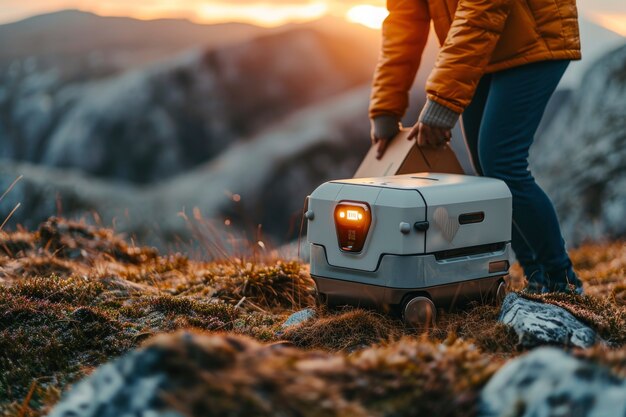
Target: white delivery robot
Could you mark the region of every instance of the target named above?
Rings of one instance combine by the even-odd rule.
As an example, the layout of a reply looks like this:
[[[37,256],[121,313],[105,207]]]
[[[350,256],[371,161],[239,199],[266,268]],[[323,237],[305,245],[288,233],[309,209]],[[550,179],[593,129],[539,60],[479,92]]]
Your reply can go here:
[[[315,280],[319,298],[331,305],[346,304],[398,309],[408,324],[421,326],[434,323],[437,307],[452,307],[473,300],[485,300],[503,297],[506,286],[503,279],[509,270],[512,208],[512,195],[504,182],[490,178],[452,174],[419,173],[375,178],[364,178],[330,181],[319,186],[309,197],[307,211],[311,277]]]

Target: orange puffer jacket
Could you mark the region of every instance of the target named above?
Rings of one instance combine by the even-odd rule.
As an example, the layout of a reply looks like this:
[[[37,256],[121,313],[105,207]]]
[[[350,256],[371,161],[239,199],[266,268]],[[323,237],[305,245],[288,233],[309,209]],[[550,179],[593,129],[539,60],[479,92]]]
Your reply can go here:
[[[431,20],[442,48],[426,85],[427,95],[429,99],[457,113],[461,113],[471,100],[479,80],[483,74],[542,60],[580,59],[580,43],[575,0],[387,0],[389,15],[383,24],[383,47],[374,78],[370,109],[370,118],[380,115],[403,116],[408,104],[408,92],[414,80],[426,42]]]

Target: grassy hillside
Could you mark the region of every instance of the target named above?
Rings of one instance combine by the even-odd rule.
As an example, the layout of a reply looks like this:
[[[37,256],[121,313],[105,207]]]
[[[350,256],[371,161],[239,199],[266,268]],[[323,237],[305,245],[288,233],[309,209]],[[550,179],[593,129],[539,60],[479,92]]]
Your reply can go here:
[[[506,360],[520,354],[516,336],[504,326],[496,323],[498,307],[477,305],[466,311],[442,314],[436,327],[424,336],[404,327],[398,319],[370,311],[355,309],[328,311],[315,305],[314,290],[306,265],[260,255],[247,259],[236,258],[208,263],[193,261],[179,254],[163,255],[150,248],[134,247],[111,231],[51,218],[35,231],[0,232],[0,416],[41,416],[59,399],[62,390],[98,365],[141,345],[168,344],[154,335],[186,329],[201,333],[223,333],[246,336],[251,339],[239,339],[241,363],[252,360],[254,367],[242,368],[235,364],[215,388],[219,391],[245,373],[246,379],[237,392],[246,408],[247,387],[259,379],[280,387],[299,379],[292,394],[295,409],[310,410],[301,415],[316,415],[305,393],[316,393],[334,399],[324,415],[414,415],[473,416],[476,395],[489,378]],[[578,354],[609,364],[616,372],[624,374],[626,331],[626,245],[622,242],[586,245],[571,254],[587,289],[587,297],[550,295],[535,298],[564,307],[597,330],[608,345]],[[316,318],[284,331],[281,326],[290,313],[306,307],[317,308]],[[289,343],[298,347],[277,355],[270,355],[257,344]],[[511,286],[522,286],[518,269],[512,270]],[[228,409],[228,401],[210,404],[217,411]],[[321,371],[328,384],[316,385]],[[254,360],[263,357],[263,368]]]

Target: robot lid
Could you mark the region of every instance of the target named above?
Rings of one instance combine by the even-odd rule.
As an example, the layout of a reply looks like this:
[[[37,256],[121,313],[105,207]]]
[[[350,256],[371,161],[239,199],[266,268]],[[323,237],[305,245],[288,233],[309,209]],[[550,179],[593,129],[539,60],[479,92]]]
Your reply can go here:
[[[486,177],[450,174],[430,173],[417,173],[383,177],[346,179],[331,181],[335,183],[396,189],[415,190],[419,192],[427,203],[432,205],[463,201],[471,201],[504,198],[510,198],[511,194],[507,186],[502,181]]]

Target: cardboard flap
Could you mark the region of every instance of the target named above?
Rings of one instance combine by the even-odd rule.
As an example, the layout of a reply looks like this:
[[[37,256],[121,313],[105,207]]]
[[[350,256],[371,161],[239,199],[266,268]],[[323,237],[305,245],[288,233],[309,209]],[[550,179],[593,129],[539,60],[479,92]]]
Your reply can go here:
[[[465,174],[462,168],[449,144],[439,148],[429,147],[417,147],[415,140],[407,140],[410,129],[402,129],[400,133],[392,140],[383,156],[380,160],[376,159],[376,146],[372,146],[355,174],[354,178],[376,177],[423,172],[432,172],[456,174]]]

